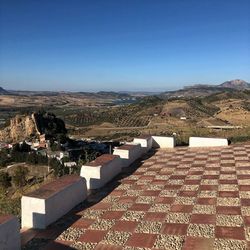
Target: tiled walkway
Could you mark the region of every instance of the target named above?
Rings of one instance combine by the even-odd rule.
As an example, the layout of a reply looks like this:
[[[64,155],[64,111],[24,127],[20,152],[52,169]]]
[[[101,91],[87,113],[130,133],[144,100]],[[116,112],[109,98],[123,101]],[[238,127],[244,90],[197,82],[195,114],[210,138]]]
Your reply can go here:
[[[87,205],[80,206],[69,215],[62,219],[51,227],[50,236],[57,230],[62,231],[55,240],[47,245],[44,249],[82,249],[109,250],[156,249],[189,249],[193,250],[224,249],[250,249],[250,145],[238,145],[224,148],[202,149],[177,148],[173,150],[159,150],[151,157],[143,161],[141,165],[131,175],[112,182],[98,193],[90,197]],[[42,233],[36,237],[43,239]],[[91,207],[92,202],[96,204]]]

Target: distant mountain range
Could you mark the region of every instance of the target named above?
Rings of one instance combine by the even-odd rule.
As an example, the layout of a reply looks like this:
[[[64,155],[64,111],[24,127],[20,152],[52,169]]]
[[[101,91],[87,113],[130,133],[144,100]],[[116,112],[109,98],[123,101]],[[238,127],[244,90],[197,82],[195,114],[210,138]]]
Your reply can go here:
[[[119,98],[140,97],[154,95],[159,95],[163,97],[174,97],[187,96],[185,97],[191,96],[195,97],[196,96],[206,96],[211,94],[218,93],[224,91],[235,91],[250,90],[250,83],[239,79],[231,80],[218,85],[211,85],[199,84],[183,87],[185,88],[173,91],[168,91],[161,93],[154,92],[132,91],[122,91],[118,92],[108,91],[102,91],[94,93],[92,92],[64,92],[42,91],[8,91],[0,87],[0,95],[4,95],[8,94],[15,95],[33,95],[31,96],[38,95],[47,96],[65,94],[77,94],[96,97],[103,98]]]
[[[184,88],[179,90],[173,91],[167,91],[161,94],[164,97],[188,97],[205,96],[225,91],[226,92],[239,91],[246,90],[250,90],[250,84],[243,80],[237,79],[235,80],[230,80],[218,85],[214,85],[198,84],[184,87]]]

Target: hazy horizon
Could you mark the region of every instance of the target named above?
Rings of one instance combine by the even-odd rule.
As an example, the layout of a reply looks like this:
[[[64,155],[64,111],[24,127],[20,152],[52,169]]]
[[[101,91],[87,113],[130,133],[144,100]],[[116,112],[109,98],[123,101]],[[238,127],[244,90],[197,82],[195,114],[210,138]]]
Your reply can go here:
[[[51,91],[84,91],[88,92],[107,91],[139,91],[156,92],[176,90],[192,84],[212,84],[216,85],[226,81],[238,78],[250,82],[250,2],[246,0],[177,1],[167,0],[131,0],[125,1],[109,0],[105,1],[55,0],[33,1],[1,0],[0,5],[0,86],[6,89],[14,90]]]

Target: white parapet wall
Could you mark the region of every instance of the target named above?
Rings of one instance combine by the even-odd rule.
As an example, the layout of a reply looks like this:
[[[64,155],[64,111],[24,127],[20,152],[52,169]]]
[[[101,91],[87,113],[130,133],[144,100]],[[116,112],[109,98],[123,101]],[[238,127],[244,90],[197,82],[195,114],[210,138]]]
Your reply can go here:
[[[143,153],[147,153],[152,147],[152,136],[148,135],[150,136],[141,136],[137,138],[134,138],[133,142],[137,144],[140,144],[142,149]]]
[[[0,249],[3,250],[20,250],[21,248],[20,229],[20,225],[18,220],[17,217],[10,215],[3,215],[1,216],[0,217]]]
[[[141,146],[141,144],[133,143],[129,143],[116,148],[114,148],[114,150],[113,154],[116,155],[120,156],[123,168],[130,166],[134,161],[141,157],[144,152]]]
[[[176,144],[176,142],[175,137],[158,136],[152,136],[152,144],[153,148],[174,148]]]
[[[86,180],[80,176],[72,175],[68,175],[60,178],[50,183],[44,185],[37,190],[26,195],[22,197],[21,201],[22,215],[22,228],[32,228],[45,229],[49,225],[67,213],[73,208],[87,198],[87,191]]]
[[[228,146],[228,140],[224,138],[215,138],[197,137],[190,137],[189,140],[189,147],[209,147],[224,146]]]
[[[89,189],[97,189],[102,187],[103,186],[121,172],[122,164],[121,160],[119,156],[115,155],[104,154],[99,157],[95,160],[87,164],[82,166],[81,169],[80,175],[86,179],[87,187]]]

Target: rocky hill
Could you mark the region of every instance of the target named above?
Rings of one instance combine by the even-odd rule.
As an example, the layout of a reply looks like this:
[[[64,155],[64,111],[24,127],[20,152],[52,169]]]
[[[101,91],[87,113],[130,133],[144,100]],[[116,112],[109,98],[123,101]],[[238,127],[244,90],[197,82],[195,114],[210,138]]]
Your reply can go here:
[[[219,87],[230,88],[237,89],[241,90],[250,88],[250,83],[247,83],[246,81],[238,79],[234,80],[227,81],[225,82],[218,86],[221,86]]]
[[[0,88],[0,95],[7,94],[8,94],[8,91],[7,91],[1,87]]]
[[[55,137],[59,134],[66,134],[66,130],[65,126],[64,121],[58,118],[54,114],[48,113],[42,113],[34,113],[30,115],[18,115],[10,120],[10,125],[2,130],[0,130],[0,141],[11,142],[17,142],[23,140],[37,137],[41,134],[46,134],[50,138]]]

